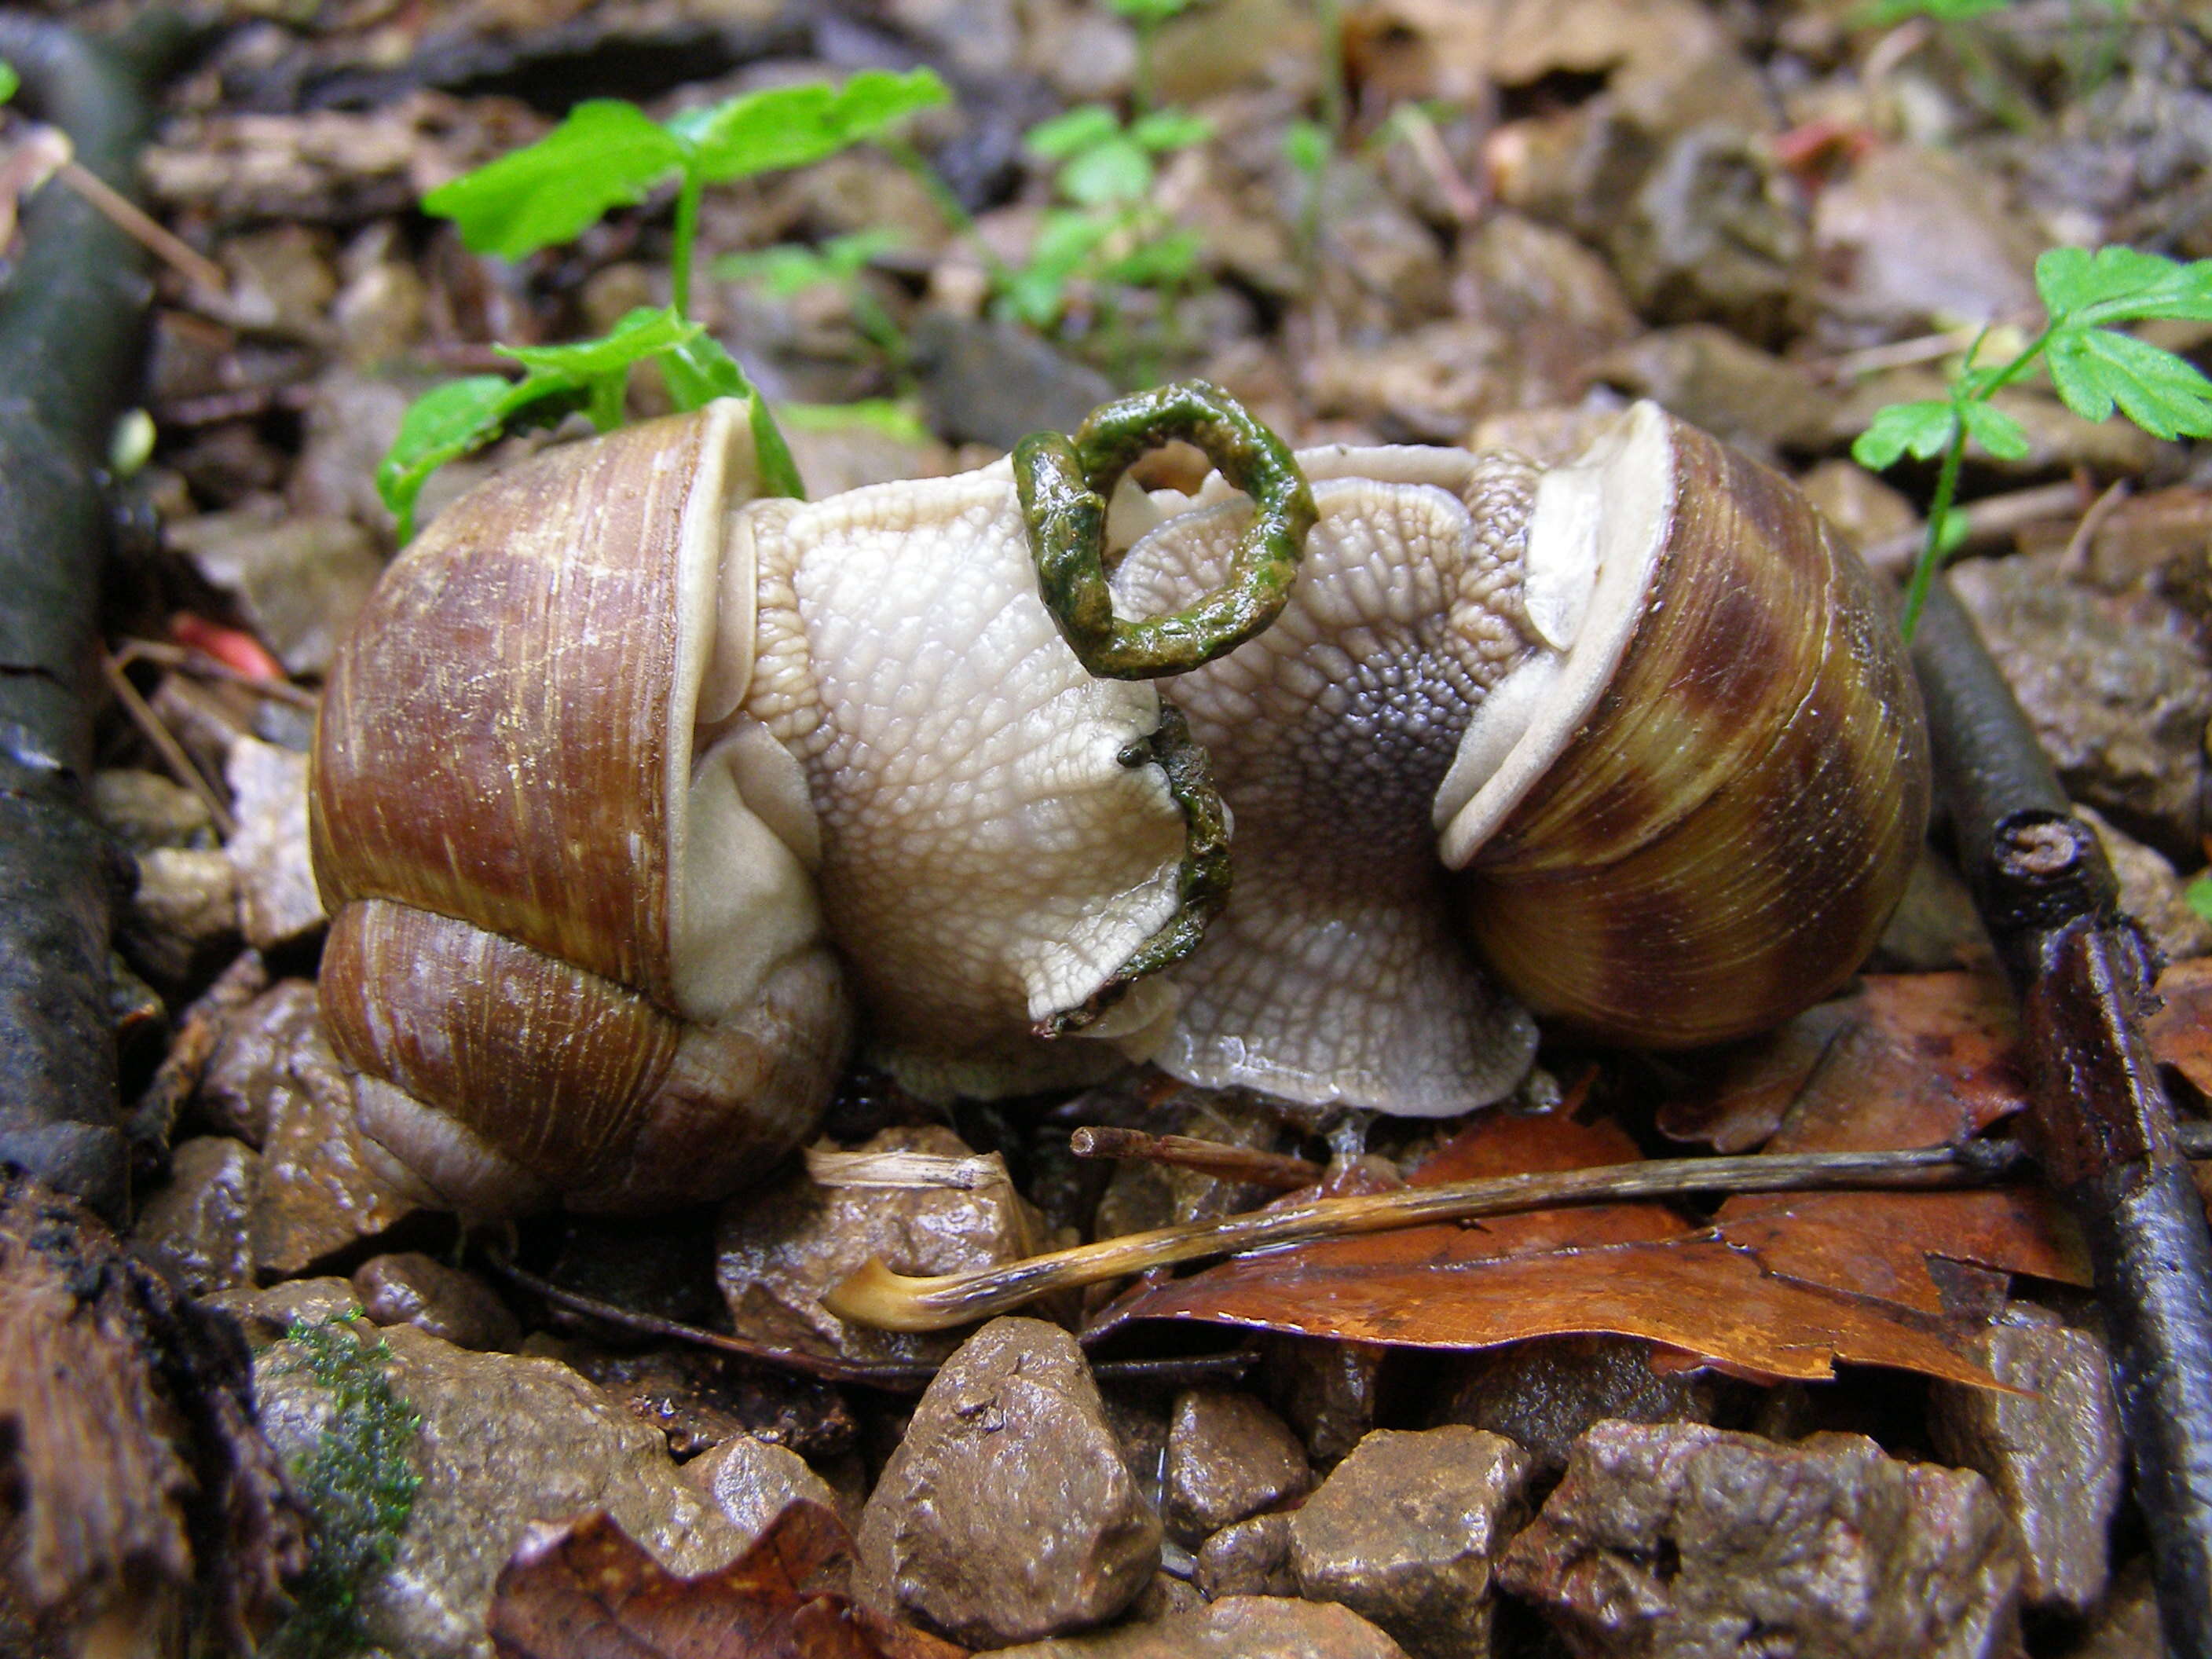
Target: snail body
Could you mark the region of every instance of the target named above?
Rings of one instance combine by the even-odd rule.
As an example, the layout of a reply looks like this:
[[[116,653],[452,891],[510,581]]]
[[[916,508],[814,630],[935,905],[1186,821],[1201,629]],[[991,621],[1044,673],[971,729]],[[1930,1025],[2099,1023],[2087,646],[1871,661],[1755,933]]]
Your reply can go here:
[[[318,738],[312,818],[318,874],[333,913],[323,1002],[369,1139],[439,1200],[465,1209],[646,1208],[726,1192],[807,1134],[860,1028],[872,1055],[923,1092],[1002,1093],[1095,1077],[1137,1056],[1190,1079],[1427,1115],[1461,1112],[1509,1093],[1534,1054],[1536,1008],[1638,1042],[1705,1042],[1780,1018],[1830,990],[1861,958],[1909,869],[1928,793],[1917,705],[1872,586],[1789,485],[1648,407],[1577,468],[1437,449],[1321,450],[1239,478],[1260,507],[1218,476],[1196,495],[1086,497],[1079,463],[1063,489],[1027,454],[962,477],[871,487],[812,504],[754,498],[742,406],[722,405],[551,451],[452,507],[397,561],[333,672]],[[1094,677],[1031,528],[1049,510],[1123,548],[1090,620],[1237,613],[1239,633],[1176,660],[1166,682]],[[1218,599],[1242,572],[1275,587],[1264,617]],[[1533,945],[1494,944],[1492,916],[1534,915]],[[1814,943],[1745,940],[1810,910]],[[1656,945],[1668,969],[1629,971],[1611,958]],[[1465,951],[1464,931],[1503,969],[1504,995]],[[1854,824],[1789,821],[1777,793]],[[1706,724],[1723,753],[1692,760],[1683,745]],[[1286,534],[1306,544],[1296,582],[1278,556]],[[1218,908],[1224,817],[1236,890]],[[1789,658],[1771,669],[1741,665],[1754,645]]]

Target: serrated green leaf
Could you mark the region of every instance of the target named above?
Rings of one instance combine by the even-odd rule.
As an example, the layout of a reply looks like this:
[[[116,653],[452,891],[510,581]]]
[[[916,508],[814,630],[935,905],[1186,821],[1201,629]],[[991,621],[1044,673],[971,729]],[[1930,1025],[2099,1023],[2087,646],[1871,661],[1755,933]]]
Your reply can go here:
[[[1966,435],[1995,459],[2015,461],[2027,457],[2031,446],[2026,431],[2016,419],[1982,401],[1963,404],[1959,411]]]
[[[1154,163],[1142,149],[1119,134],[1075,155],[1062,167],[1056,181],[1058,189],[1068,200],[1087,208],[1113,207],[1140,202],[1150,193],[1156,173]]]
[[[1858,464],[1877,472],[1887,469],[1908,452],[1925,460],[1941,454],[1953,440],[1957,418],[1949,402],[1942,400],[1921,400],[1887,405],[1877,411],[1865,431],[1855,441],[1850,453]]]
[[[2035,274],[2039,293],[2055,325],[2077,327],[2155,318],[2212,319],[2212,259],[2185,264],[2123,246],[2111,246],[2091,252],[2077,248],[2052,248],[2038,258]]]
[[[1178,110],[1158,110],[1140,117],[1131,126],[1127,134],[1132,141],[1146,150],[1163,153],[1202,143],[1214,136],[1214,124],[1206,117]]]
[[[580,103],[551,134],[438,188],[423,198],[424,210],[454,221],[470,250],[514,259],[574,237],[616,206],[635,204],[683,163],[684,151],[675,138],[626,101],[603,100]]]
[[[1064,160],[1103,141],[1121,136],[1121,124],[1110,111],[1102,105],[1079,106],[1029,129],[1024,137],[1024,149],[1030,154],[1042,160]]]
[[[2113,329],[2066,330],[2052,337],[2046,351],[2052,383],[2069,408],[2087,420],[2100,421],[2110,416],[2115,405],[2138,426],[2160,439],[2212,436],[2212,382],[2185,359]]]
[[[20,76],[12,64],[4,60],[0,60],[0,104],[4,104],[12,99],[20,88]]]
[[[902,74],[872,70],[854,76],[840,87],[827,82],[768,89],[732,99],[705,110],[687,112],[670,124],[672,135],[690,149],[700,176],[708,182],[724,182],[763,172],[808,164],[863,141],[922,108],[945,103],[951,95],[936,74],[925,69]]]
[[[702,329],[659,356],[672,398],[679,410],[692,410],[724,396],[749,400],[759,493],[805,500],[805,489],[795,462],[765,403],[734,358],[715,338]]]
[[[414,506],[425,483],[439,468],[492,442],[519,412],[544,398],[578,395],[573,386],[541,381],[511,382],[498,375],[482,375],[450,382],[419,397],[405,411],[393,443],[377,469],[375,481],[380,497],[395,517],[398,538],[403,544],[412,538]]]

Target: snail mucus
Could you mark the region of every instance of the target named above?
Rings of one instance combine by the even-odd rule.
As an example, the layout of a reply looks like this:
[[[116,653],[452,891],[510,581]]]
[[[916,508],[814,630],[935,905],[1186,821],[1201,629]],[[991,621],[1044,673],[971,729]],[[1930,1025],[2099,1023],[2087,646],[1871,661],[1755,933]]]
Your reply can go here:
[[[1416,1115],[1455,1115],[1506,1096],[1532,1062],[1539,1015],[1638,1045],[1700,1045],[1772,1024],[1834,988],[1870,948],[1917,851],[1929,791],[1921,714],[1887,611],[1868,574],[1788,482],[1645,404],[1571,466],[1442,448],[1287,448],[1222,392],[1189,382],[1106,405],[1072,439],[1044,435],[978,472],[860,489],[812,503],[757,495],[745,407],[730,402],[548,451],[451,506],[391,567],[330,678],[317,739],[310,818],[316,870],[332,915],[321,998],[368,1143],[428,1200],[483,1214],[549,1206],[635,1211],[722,1194],[807,1136],[854,1043],[923,1095],[998,1095],[1087,1080],[1143,1058],[1187,1080]],[[1192,496],[1123,483],[1132,459],[1171,436],[1196,441],[1219,470]]]

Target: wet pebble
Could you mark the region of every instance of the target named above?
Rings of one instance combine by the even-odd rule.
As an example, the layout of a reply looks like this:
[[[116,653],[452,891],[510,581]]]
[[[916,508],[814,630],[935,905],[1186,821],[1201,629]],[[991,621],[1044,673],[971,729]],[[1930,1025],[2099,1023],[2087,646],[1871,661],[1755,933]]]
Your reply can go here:
[[[374,1256],[355,1271],[351,1282],[369,1318],[380,1326],[407,1323],[460,1347],[480,1351],[511,1351],[521,1341],[520,1324],[495,1291],[475,1274],[448,1267],[420,1252],[405,1252]]]
[[[999,1318],[963,1344],[931,1383],[863,1511],[855,1587],[861,1598],[884,1612],[918,1620],[973,1647],[1003,1645],[1091,1626],[1120,1613],[1147,1586],[1161,1557],[1162,1523],[1130,1474],[1083,1355],[1062,1329],[1035,1319]]]
[[[1312,1481],[1303,1445],[1279,1417],[1251,1395],[1223,1389],[1186,1389],[1176,1401],[1166,1446],[1164,1520],[1171,1538],[1194,1547],[1218,1528],[1306,1492]]]
[[[239,881],[235,867],[226,852],[161,846],[137,855],[136,888],[118,921],[119,944],[129,961],[149,979],[172,988],[198,977],[234,951],[240,934]]]
[[[146,1200],[131,1233],[131,1249],[179,1288],[196,1297],[249,1285],[253,1279],[248,1226],[261,1161],[252,1147],[228,1136],[211,1135],[190,1138],[175,1147],[167,1182]]]
[[[307,756],[243,736],[233,744],[225,770],[239,826],[225,848],[237,875],[240,925],[249,943],[264,951],[289,942],[320,928],[325,918],[309,858],[307,820]]]
[[[747,1540],[758,1537],[790,1502],[804,1498],[836,1511],[842,1509],[836,1492],[797,1455],[781,1446],[740,1432],[684,1465],[681,1478],[690,1487],[708,1496],[732,1526]]]
[[[1093,1636],[1062,1638],[994,1650],[989,1659],[1407,1659],[1406,1650],[1371,1624],[1342,1606],[1267,1596],[1233,1595],[1158,1621],[1132,1626]]]
[[[1420,1431],[1378,1431],[1365,1437],[1291,1518],[1291,1565],[1304,1596],[1346,1604],[1391,1635],[1417,1659],[1486,1659],[1490,1650],[1492,1563],[1524,1513],[1522,1494],[1531,1466],[1528,1455],[1503,1437],[1458,1425]]]
[[[1291,1515],[1280,1511],[1257,1515],[1226,1525],[1204,1541],[1197,1552],[1194,1580],[1200,1589],[1212,1600],[1231,1595],[1296,1595],[1298,1592],[1297,1577],[1290,1565]]]
[[[94,774],[93,793],[94,811],[102,826],[130,853],[142,855],[164,847],[210,851],[216,845],[215,830],[206,804],[198,794],[159,774],[136,769],[107,769]]]
[[[1741,1651],[1748,1644],[1849,1659],[1956,1659],[2012,1652],[2018,1641],[2019,1560],[2002,1507],[1978,1474],[1893,1461],[1863,1436],[1820,1433],[1790,1445],[1699,1425],[1598,1424],[1576,1445],[1564,1480],[1500,1561],[1498,1582],[1510,1594],[1535,1602],[1578,1655],[1603,1656]]]
[[[1604,1336],[1565,1336],[1534,1340],[1468,1356],[1455,1363],[1456,1376],[1437,1415],[1437,1422],[1462,1424],[1503,1435],[1529,1454],[1534,1472],[1549,1476],[1564,1469],[1571,1444],[1593,1424],[1606,1418],[1644,1421],[1710,1421],[1715,1403],[1712,1381],[1703,1373],[1660,1373],[1652,1370],[1649,1345],[1631,1339]]]
[[[1988,1480],[2020,1537],[2023,1563],[2022,1592],[2028,1604],[2085,1611],[2103,1595],[2109,1577],[2108,1533],[2121,1494],[2124,1443],[2105,1346],[2092,1333],[2060,1325],[2047,1316],[2031,1321],[2016,1315],[1975,1336],[1966,1352],[2019,1395],[1939,1382],[1932,1387],[1930,1428],[1935,1448],[1946,1460],[1977,1470]]]
[[[381,573],[383,562],[370,532],[349,519],[241,509],[205,515],[168,526],[167,535],[210,585],[235,598],[249,626],[293,675],[319,675],[327,671],[337,647]]]

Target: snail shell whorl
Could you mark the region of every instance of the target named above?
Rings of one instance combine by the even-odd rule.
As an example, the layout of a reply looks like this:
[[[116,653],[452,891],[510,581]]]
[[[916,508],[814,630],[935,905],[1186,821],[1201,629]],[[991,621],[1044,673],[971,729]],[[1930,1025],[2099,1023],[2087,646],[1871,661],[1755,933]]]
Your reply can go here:
[[[1555,606],[1566,658],[1540,666],[1548,706],[1485,781],[1455,774],[1438,797],[1446,862],[1464,868],[1465,918],[1488,964],[1534,1011],[1644,1046],[1686,1046],[1723,1040],[1777,1022],[1833,989],[1871,950],[1916,859],[1930,798],[1924,718],[1887,608],[1863,565],[1785,480],[1690,427],[1644,405],[1614,441],[1544,481],[1531,531],[1531,569],[1595,569],[1585,609],[1572,593]]]
[[[751,573],[723,570],[729,514],[751,490],[743,408],[721,405],[553,451],[483,485],[447,510],[387,573],[334,668],[318,731],[310,825],[317,874],[335,916],[322,984],[325,1016],[340,1053],[363,1073],[362,1126],[449,1202],[492,1211],[526,1207],[558,1192],[580,1206],[637,1207],[721,1191],[811,1127],[844,1047],[848,1014],[799,861],[766,832],[748,834],[749,865],[733,880],[775,896],[753,936],[698,942],[685,919],[722,910],[708,832],[748,818],[713,764],[693,778],[694,715],[734,707],[750,668]]]

